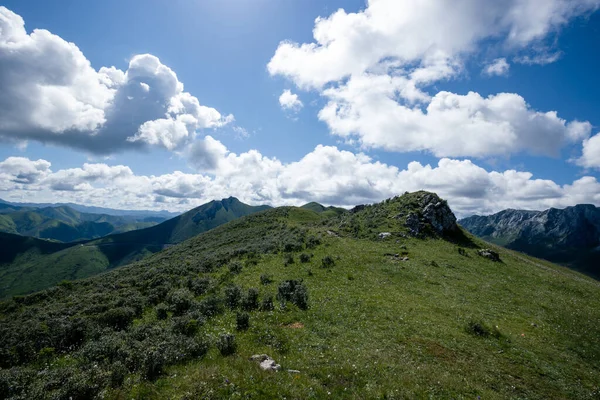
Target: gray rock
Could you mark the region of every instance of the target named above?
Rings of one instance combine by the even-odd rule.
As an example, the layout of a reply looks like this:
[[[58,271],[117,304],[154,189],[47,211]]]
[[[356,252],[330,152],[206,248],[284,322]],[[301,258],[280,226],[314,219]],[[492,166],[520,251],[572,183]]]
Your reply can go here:
[[[253,361],[258,362],[260,367],[262,370],[271,371],[277,371],[281,370],[281,366],[275,362],[275,360],[265,354],[258,354],[250,357],[250,360]]]
[[[478,255],[491,260],[492,261],[497,262],[501,262],[500,257],[498,253],[490,249],[482,249],[477,251]]]
[[[445,201],[439,201],[434,203],[429,203],[423,208],[422,213],[424,218],[433,228],[439,235],[452,232],[458,229],[455,216]]]
[[[418,215],[414,213],[410,213],[406,218],[405,225],[409,230],[411,235],[416,236],[420,233],[421,229],[421,224]]]
[[[381,239],[385,239],[391,236],[391,233],[389,232],[382,232],[378,234],[378,238]]]

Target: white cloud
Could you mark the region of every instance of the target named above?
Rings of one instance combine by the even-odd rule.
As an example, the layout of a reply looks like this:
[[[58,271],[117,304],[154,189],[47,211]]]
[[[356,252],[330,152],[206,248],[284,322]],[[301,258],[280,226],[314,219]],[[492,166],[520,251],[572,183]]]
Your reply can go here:
[[[292,94],[291,90],[284,90],[280,96],[279,99],[280,106],[285,110],[298,111],[303,107],[303,103],[299,99],[297,94]]]
[[[498,58],[489,64],[485,66],[483,71],[486,75],[493,76],[503,76],[507,74],[510,68],[510,64],[506,60],[506,58]]]
[[[428,90],[437,82],[462,75],[468,57],[478,54],[483,46],[503,56],[485,69],[489,74],[505,74],[509,67],[505,57],[511,55],[525,62],[551,62],[548,38],[574,18],[594,11],[600,6],[600,0],[521,0],[483,1],[461,0],[449,2],[412,0],[369,0],[364,10],[350,14],[341,9],[326,17],[317,17],[313,32],[314,42],[301,44],[282,41],[267,66],[270,74],[287,77],[300,89],[316,89],[329,101],[319,114],[332,133],[369,147],[403,152],[419,150],[429,151],[438,156],[463,156],[478,157],[524,151],[540,154],[555,154],[572,136],[571,124],[559,118],[556,112],[540,112],[531,108],[519,94],[502,93],[484,98],[475,92],[464,95],[440,92],[432,97]]]
[[[234,120],[232,116],[222,116],[216,109],[200,105],[197,98],[186,92],[174,72],[156,57],[149,54],[136,55],[131,59],[127,71],[122,71],[114,67],[103,67],[96,71],[77,46],[43,29],[36,29],[28,35],[21,17],[0,5],[0,126],[0,136],[17,142],[30,139],[73,147],[99,154],[107,154],[124,149],[133,149],[148,145],[163,147],[172,150],[180,147],[193,140],[198,130],[206,128],[218,128]]]
[[[598,133],[590,138],[583,141],[583,145],[582,156],[576,161],[578,165],[588,168],[600,168],[600,133]]]
[[[556,112],[539,112],[532,109],[520,95],[502,93],[485,98],[473,92],[463,95],[441,92],[432,97],[424,112],[421,108],[400,104],[395,99],[405,88],[403,79],[384,76],[361,75],[352,77],[345,86],[326,89],[323,94],[330,99],[326,106],[319,112],[319,118],[326,123],[333,134],[349,139],[358,138],[362,146],[402,152],[426,150],[437,156],[471,156],[478,157],[495,154],[504,154],[525,151],[537,154],[555,155],[565,142],[578,139],[589,133],[590,123],[568,122],[558,117]]]
[[[211,174],[175,172],[158,176],[135,175],[127,166],[109,166],[105,164],[85,164],[80,168],[65,169],[52,172],[48,161],[10,158],[0,163],[0,198],[16,201],[23,200],[30,201],[34,190],[36,201],[72,202],[127,209],[133,208],[186,210],[214,199],[235,196],[250,204],[298,205],[311,201],[343,206],[374,202],[409,191],[424,190],[434,191],[447,200],[458,216],[492,213],[507,208],[544,209],[550,207],[563,207],[580,203],[600,204],[600,184],[595,177],[587,176],[562,186],[550,180],[536,179],[528,172],[512,170],[500,171],[488,171],[469,160],[442,159],[434,166],[412,162],[404,169],[378,162],[363,154],[340,150],[336,147],[320,145],[296,162],[284,163],[274,158],[267,158],[255,150],[239,154],[231,153],[217,140],[207,137],[200,144],[202,160],[207,160],[207,153],[213,158],[204,166]]]

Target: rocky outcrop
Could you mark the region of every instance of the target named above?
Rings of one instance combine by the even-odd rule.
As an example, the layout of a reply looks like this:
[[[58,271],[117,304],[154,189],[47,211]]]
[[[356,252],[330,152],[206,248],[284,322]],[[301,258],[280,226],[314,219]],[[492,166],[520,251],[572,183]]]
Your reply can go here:
[[[426,230],[428,226],[438,235],[446,235],[458,230],[457,219],[445,200],[440,199],[437,195],[433,193],[424,192],[418,200],[420,210],[411,212],[406,216],[405,225],[408,228],[410,235],[417,236]]]
[[[254,361],[259,363],[261,369],[267,371],[277,371],[281,370],[281,366],[275,362],[275,360],[265,354],[258,354],[250,357],[250,361]]]
[[[495,262],[501,262],[500,257],[498,253],[490,249],[482,249],[477,251],[477,254],[480,256],[488,259]]]

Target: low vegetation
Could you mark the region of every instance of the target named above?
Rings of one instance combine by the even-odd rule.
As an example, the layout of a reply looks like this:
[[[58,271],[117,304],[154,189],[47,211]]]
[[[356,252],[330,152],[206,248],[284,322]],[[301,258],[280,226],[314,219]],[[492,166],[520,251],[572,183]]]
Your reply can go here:
[[[595,398],[600,392],[600,289],[597,282],[575,272],[501,249],[502,264],[477,255],[477,250],[489,246],[463,233],[450,238],[402,236],[406,229],[396,215],[415,203],[413,193],[345,215],[324,216],[308,209],[283,207],[266,211],[230,222],[144,260],[92,278],[75,281],[0,303],[0,398],[109,398],[118,399],[167,398],[392,398]],[[267,354],[283,366],[281,372],[263,371],[248,358],[254,354]],[[392,237],[380,241],[379,232],[392,232]],[[288,255],[301,262],[284,265]]]

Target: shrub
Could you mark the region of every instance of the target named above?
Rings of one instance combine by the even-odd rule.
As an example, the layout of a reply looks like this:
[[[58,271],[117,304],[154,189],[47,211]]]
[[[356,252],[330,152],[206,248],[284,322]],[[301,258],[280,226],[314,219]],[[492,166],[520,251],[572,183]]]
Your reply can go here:
[[[208,318],[212,317],[221,313],[222,311],[222,300],[216,296],[209,296],[201,301],[198,306],[198,311],[204,316]]]
[[[299,241],[297,242],[289,242],[285,243],[283,247],[283,251],[287,253],[292,252],[298,251],[302,250],[303,246],[303,243]]]
[[[194,298],[191,292],[187,289],[176,289],[168,294],[167,301],[170,306],[171,310],[176,315],[181,315],[185,313],[192,305],[194,301]]]
[[[278,292],[277,297],[280,301],[283,307],[286,301],[290,301],[297,306],[302,309],[308,309],[308,292],[306,288],[301,281],[293,280],[288,280],[281,283],[278,288]]]
[[[225,305],[231,309],[235,309],[239,304],[240,300],[242,296],[242,292],[240,287],[235,285],[231,285],[226,287],[224,291],[225,299]]]
[[[197,297],[206,293],[210,287],[211,282],[210,278],[193,278],[188,280],[188,287]]]
[[[254,288],[250,288],[247,293],[243,298],[241,304],[242,309],[246,310],[247,311],[254,310],[258,308],[258,298],[259,294],[258,289]]]
[[[490,328],[482,322],[478,321],[470,321],[465,328],[466,332],[472,335],[482,337],[493,337],[498,338],[502,335],[496,327]]]
[[[184,316],[185,317],[180,317],[173,320],[172,329],[175,333],[178,333],[187,336],[192,336],[198,331],[200,324],[198,320],[194,319]]]
[[[301,253],[299,257],[301,263],[306,263],[310,262],[311,258],[311,255],[305,253]]]
[[[111,387],[116,388],[122,385],[128,372],[127,368],[119,361],[115,361],[110,367],[110,376],[109,380]]]
[[[295,261],[293,255],[291,254],[286,254],[286,256],[284,258],[284,265],[287,266],[291,264],[294,264]]]
[[[334,266],[335,264],[335,263],[334,259],[330,256],[325,256],[322,260],[321,267],[324,268],[330,268]]]
[[[164,320],[168,318],[168,313],[169,307],[164,303],[159,303],[156,307],[156,311],[155,309],[157,319],[160,320]]]
[[[223,356],[227,356],[236,353],[237,347],[235,339],[235,335],[227,333],[220,335],[217,341],[216,346],[220,352]]]
[[[316,247],[321,244],[321,239],[313,235],[312,235],[308,237],[306,244],[306,248],[308,249],[312,249]]]
[[[249,314],[246,312],[240,312],[242,313],[237,313],[236,318],[236,329],[239,331],[247,330],[250,326],[249,321]]]
[[[239,274],[242,270],[242,264],[236,261],[233,262],[229,264],[229,271],[233,274]]]
[[[270,275],[264,274],[263,273],[260,277],[260,281],[262,285],[267,285],[271,283],[272,283],[272,279]]]
[[[269,296],[264,297],[261,303],[261,305],[260,309],[263,311],[270,311],[274,310],[273,298],[271,295],[267,295]]]
[[[122,330],[128,327],[133,320],[135,316],[135,312],[132,308],[126,307],[118,307],[109,310],[99,315],[98,320],[100,323],[102,325],[113,328],[115,330]]]

